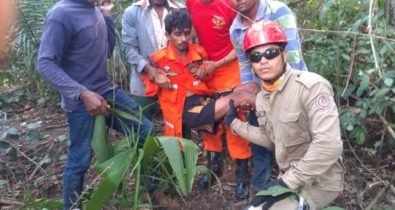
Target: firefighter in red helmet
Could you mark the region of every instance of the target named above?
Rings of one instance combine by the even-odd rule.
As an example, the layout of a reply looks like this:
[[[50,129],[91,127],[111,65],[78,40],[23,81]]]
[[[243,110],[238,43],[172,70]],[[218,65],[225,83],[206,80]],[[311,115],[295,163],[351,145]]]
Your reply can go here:
[[[300,209],[300,206],[307,206],[311,209],[320,209],[326,206],[338,196],[343,188],[343,170],[341,158],[343,148],[341,139],[338,112],[333,96],[333,91],[330,83],[316,73],[293,70],[285,61],[288,52],[283,48],[287,41],[284,31],[275,21],[260,21],[253,24],[247,31],[244,38],[244,50],[249,56],[254,72],[261,80],[262,89],[252,103],[256,103],[256,111],[259,127],[253,126],[238,119],[235,113],[234,104],[230,101],[230,110],[224,120],[232,129],[237,134],[254,143],[265,147],[270,150],[274,150],[275,158],[280,170],[277,179],[270,182],[264,187],[264,191],[275,186],[280,186],[291,190],[278,196],[266,195],[256,195],[248,209]],[[298,196],[290,196],[294,192]]]

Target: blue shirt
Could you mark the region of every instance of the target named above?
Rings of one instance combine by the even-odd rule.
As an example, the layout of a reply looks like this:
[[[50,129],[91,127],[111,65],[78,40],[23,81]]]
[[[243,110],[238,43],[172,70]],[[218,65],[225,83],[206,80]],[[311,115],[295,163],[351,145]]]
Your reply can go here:
[[[286,48],[288,52],[287,62],[296,70],[307,70],[307,69],[302,56],[300,40],[297,28],[297,24],[296,17],[287,5],[278,1],[259,0],[258,11],[254,21],[256,21],[264,19],[278,22],[285,30],[288,41]],[[249,63],[248,55],[243,51],[244,35],[248,27],[242,23],[241,15],[239,13],[234,20],[230,29],[230,37],[236,51],[240,66],[241,80],[242,83],[255,82],[260,84],[260,79],[254,74],[250,61]]]
[[[85,0],[61,0],[50,9],[46,17],[38,55],[38,60],[37,65],[38,71],[46,81],[50,83],[53,88],[60,92],[62,99],[62,108],[66,111],[73,111],[82,106],[83,102],[79,98],[80,94],[87,89],[102,95],[113,88],[112,82],[107,70],[107,59],[115,43],[115,37],[114,24],[111,17],[103,17],[100,10]]]

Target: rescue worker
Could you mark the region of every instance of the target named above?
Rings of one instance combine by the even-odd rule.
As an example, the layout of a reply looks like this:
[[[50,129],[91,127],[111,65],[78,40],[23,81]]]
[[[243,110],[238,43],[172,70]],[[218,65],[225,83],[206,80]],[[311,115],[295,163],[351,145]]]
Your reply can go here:
[[[157,94],[165,122],[164,131],[164,135],[182,137],[183,135],[183,126],[207,132],[215,135],[218,129],[218,121],[222,120],[229,109],[228,103],[232,98],[237,106],[242,105],[244,101],[250,101],[254,99],[259,88],[250,88],[250,86],[241,86],[229,91],[212,95],[214,91],[208,88],[204,81],[210,77],[207,77],[203,80],[199,80],[197,75],[204,74],[205,69],[202,64],[207,58],[207,54],[201,46],[189,43],[191,38],[192,23],[190,17],[185,9],[171,12],[165,19],[166,33],[169,42],[167,47],[155,53],[150,56],[152,63],[159,68],[165,70],[160,75],[166,75],[170,81],[165,88],[149,80],[147,75],[143,75],[143,80],[146,85],[146,94],[152,96]],[[237,179],[245,175],[236,172]]]
[[[339,195],[343,187],[343,168],[341,163],[342,147],[338,112],[334,99],[331,85],[326,79],[315,73],[295,70],[286,63],[287,52],[284,47],[288,43],[284,30],[277,23],[272,21],[263,20],[253,24],[247,31],[244,37],[244,46],[243,50],[247,53],[255,74],[261,79],[262,89],[252,103],[256,102],[256,114],[258,118],[259,128],[237,119],[234,102],[230,101],[230,110],[224,120],[232,129],[237,134],[254,143],[274,151],[276,160],[280,170],[279,178],[267,184],[263,189],[278,185],[288,188],[294,191],[300,190],[299,199],[292,199],[289,192],[278,196],[258,195],[252,199],[252,206],[248,209],[298,209],[299,202],[302,206],[304,199],[311,209],[320,209],[326,206]]]
[[[229,29],[237,13],[233,10],[231,0],[186,0],[186,5],[191,17],[193,26],[196,31],[199,42],[207,52],[208,56],[208,60],[203,62],[207,71],[207,76],[210,76],[204,81],[208,87],[216,92],[223,92],[232,90],[235,87],[240,85],[240,71],[238,62],[234,48],[230,39]],[[244,140],[239,136],[232,133],[230,129],[221,123],[216,134],[206,133],[203,137],[204,150],[206,151],[207,167],[219,177],[222,173],[222,162],[221,155],[223,144],[222,140],[226,135],[226,144],[231,158],[236,161],[236,173],[241,175],[237,175],[235,195],[236,199],[241,200],[245,199],[248,195],[249,178],[248,165],[248,161],[252,154],[249,142]],[[209,176],[205,175],[199,180],[199,186],[204,189],[207,189],[209,181]],[[239,116],[243,116],[244,112],[240,112]]]
[[[302,55],[300,40],[297,28],[297,19],[293,11],[284,3],[280,1],[264,0],[232,0],[234,7],[238,13],[234,20],[230,29],[230,37],[235,49],[240,66],[241,80],[241,84],[252,83],[260,84],[260,79],[254,75],[251,64],[248,59],[247,55],[243,50],[243,40],[246,30],[253,22],[261,20],[268,20],[277,21],[285,30],[287,36],[288,44],[284,47],[287,49],[288,53],[287,63],[293,68],[299,70],[307,70]],[[254,167],[253,175],[251,178],[251,183],[255,191],[259,191],[269,180],[272,173],[273,163],[273,154],[264,148],[254,144],[250,144],[252,149],[252,160]],[[249,120],[250,124],[256,123],[256,118],[254,114],[249,114]]]

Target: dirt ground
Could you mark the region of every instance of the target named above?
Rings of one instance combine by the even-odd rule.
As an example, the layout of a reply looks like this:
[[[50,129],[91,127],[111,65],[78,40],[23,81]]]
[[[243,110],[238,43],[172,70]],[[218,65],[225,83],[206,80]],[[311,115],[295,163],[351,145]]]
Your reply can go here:
[[[50,104],[43,107],[39,107],[33,104],[15,104],[5,110],[11,123],[8,127],[19,127],[19,139],[7,138],[3,140],[10,143],[16,149],[11,151],[0,151],[0,209],[16,209],[25,202],[40,198],[61,199],[61,191],[62,175],[65,162],[67,143],[67,125],[64,114],[58,105]],[[395,183],[390,184],[395,169],[395,150],[390,154],[378,154],[373,157],[368,157],[366,152],[359,153],[354,151],[354,147],[345,139],[344,144],[344,161],[347,171],[345,177],[345,189],[339,198],[332,205],[348,209],[366,209],[371,203],[375,204],[375,209],[395,209]],[[195,186],[192,194],[184,198],[185,202],[177,196],[173,197],[180,205],[182,209],[241,209],[248,204],[249,199],[238,203],[234,198],[234,188],[235,184],[234,171],[235,162],[225,156],[223,175],[220,179],[221,185],[217,184],[211,187],[210,191],[202,190]],[[39,129],[41,136],[41,140],[32,140],[26,141],[26,136],[30,135],[26,129],[26,125],[33,122],[42,125]],[[89,183],[94,176],[94,172],[90,170],[85,183]],[[199,159],[199,163],[204,164],[204,159],[202,154]],[[118,209],[108,206],[102,209]],[[0,125],[0,130],[6,128]],[[272,177],[276,176],[275,170]],[[201,142],[197,142],[201,147]]]

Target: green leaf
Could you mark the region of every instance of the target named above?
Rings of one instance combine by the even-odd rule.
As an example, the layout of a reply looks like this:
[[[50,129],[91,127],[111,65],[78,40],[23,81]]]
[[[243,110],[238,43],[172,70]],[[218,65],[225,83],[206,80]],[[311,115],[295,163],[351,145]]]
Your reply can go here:
[[[393,84],[393,79],[391,78],[385,78],[384,80],[384,84],[389,87],[391,87]]]
[[[361,96],[364,91],[369,85],[370,84],[369,77],[365,76],[361,82],[359,88],[357,90],[356,94],[358,97]]]
[[[169,161],[174,173],[176,176],[182,195],[187,195],[188,189],[187,183],[185,175],[184,166],[182,155],[179,146],[180,148],[179,142],[179,138],[175,137],[171,137],[163,136],[158,138],[164,150],[167,157],[168,157]]]
[[[111,108],[106,109],[110,112],[111,112],[123,118],[134,121],[140,124],[142,124],[141,120],[134,116],[128,113],[121,110],[116,109],[112,108]]]
[[[92,138],[91,144],[94,152],[96,156],[97,162],[100,163],[105,161],[109,159],[114,156],[113,148],[108,138],[108,135],[104,116],[101,115],[96,117],[95,122]]]
[[[136,154],[136,152],[134,149],[130,149],[121,153],[106,161],[101,163],[94,166],[94,170],[99,173],[101,173],[102,179],[97,188],[90,199],[86,202],[85,209],[92,210],[100,209],[103,205],[106,202],[110,199],[112,194],[117,188],[123,179],[132,162],[132,161]]]
[[[145,141],[143,148],[144,152],[144,155],[143,160],[144,164],[148,164],[148,162],[151,162],[156,155],[161,151],[160,143],[157,138],[153,137],[148,137]],[[161,138],[160,136],[159,138]]]
[[[284,187],[280,185],[276,185],[274,186],[273,186],[266,190],[259,191],[257,194],[258,195],[267,195],[276,196],[281,195],[288,192],[293,192],[293,191],[286,187]]]
[[[188,194],[192,191],[195,175],[196,177],[196,171],[197,171],[196,167],[198,159],[199,148],[193,141],[185,139],[181,139],[183,140],[181,142],[184,149],[184,153],[186,172],[186,178],[188,190]]]

